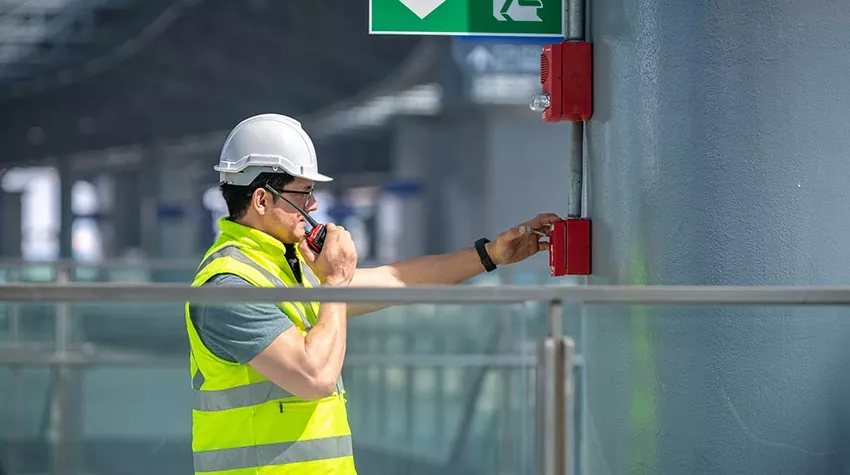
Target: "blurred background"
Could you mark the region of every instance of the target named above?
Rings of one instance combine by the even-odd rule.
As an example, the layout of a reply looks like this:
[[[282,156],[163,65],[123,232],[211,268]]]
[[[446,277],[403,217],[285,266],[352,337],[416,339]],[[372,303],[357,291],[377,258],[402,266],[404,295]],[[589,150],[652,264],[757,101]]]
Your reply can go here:
[[[120,282],[188,284],[225,211],[213,169],[226,132],[247,116],[273,111],[299,118],[316,143],[321,170],[336,180],[317,188],[318,220],[342,223],[353,233],[364,266],[467,247],[544,211],[567,215],[570,125],[545,123],[527,105],[540,86],[540,42],[481,38],[369,35],[367,0],[0,0],[0,283]],[[594,48],[594,115],[585,128],[584,210],[593,220],[592,276],[550,278],[545,253],[462,285],[580,286],[585,285],[848,285],[850,140],[850,11],[845,0],[588,0],[586,33]],[[563,313],[563,331],[575,340],[574,474],[850,473],[850,420],[846,307],[567,305]],[[0,297],[0,474],[191,474],[189,373],[182,305],[155,301],[137,304],[12,302]],[[510,305],[413,305],[393,308],[352,321],[344,376],[359,472],[367,474],[515,475],[537,473],[536,346],[548,329],[545,301]]]
[[[0,282],[190,282],[201,255],[216,237],[216,220],[227,213],[213,168],[227,131],[247,116],[273,111],[299,118],[315,142],[321,171],[336,179],[317,188],[318,220],[342,223],[352,232],[364,266],[471,246],[475,239],[500,232],[543,211],[565,212],[566,192],[557,186],[568,167],[560,155],[568,140],[527,108],[529,96],[539,90],[539,44],[510,44],[454,38],[369,36],[368,2],[176,0],[2,0],[0,12]],[[0,467],[8,474],[191,474],[190,417],[183,310],[180,304],[110,305],[96,303],[71,305],[0,303]],[[423,306],[390,309],[352,324],[345,378],[361,473],[526,473],[533,468],[533,339],[545,329],[545,306]],[[548,283],[546,255],[476,282]],[[85,365],[59,366],[49,355],[63,347],[92,359]],[[533,157],[543,174],[526,166]]]

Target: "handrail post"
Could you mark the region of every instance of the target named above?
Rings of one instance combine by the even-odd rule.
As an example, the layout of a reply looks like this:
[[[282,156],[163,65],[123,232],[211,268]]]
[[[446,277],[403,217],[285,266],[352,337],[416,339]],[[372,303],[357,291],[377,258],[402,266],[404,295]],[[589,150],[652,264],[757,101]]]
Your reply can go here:
[[[23,365],[15,364],[9,366],[12,376],[9,389],[10,403],[7,414],[11,421],[10,434],[12,442],[7,458],[8,462],[8,469],[10,473],[19,473],[22,467],[20,454],[23,446],[23,395]],[[11,347],[16,350],[22,347],[21,334],[21,304],[13,302],[8,304],[10,315],[10,324],[9,328]]]
[[[563,333],[563,300],[555,299],[549,301],[548,305],[547,320],[547,336],[550,338],[559,338]]]
[[[573,471],[573,376],[574,341],[568,337],[554,338],[549,337],[542,341],[539,348],[539,356],[537,370],[537,463],[537,474],[542,475],[572,475]]]
[[[574,467],[575,444],[574,437],[574,412],[575,402],[574,388],[575,386],[574,377],[575,362],[574,364],[575,345],[573,340],[568,337],[560,338],[562,352],[560,360],[562,366],[559,373],[563,382],[561,393],[562,402],[560,406],[564,412],[563,419],[563,427],[564,435],[562,449],[564,454],[565,464],[563,473],[566,475],[571,475],[575,472]]]
[[[71,416],[70,397],[70,374],[71,370],[67,364],[61,362],[52,369],[53,387],[51,402],[49,438],[52,445],[52,464],[54,472],[59,475],[73,473],[69,424]],[[56,304],[55,319],[55,345],[54,354],[62,360],[68,355],[72,339],[71,312],[69,304],[61,302]],[[57,271],[56,284],[61,286],[71,282],[70,269],[61,266]]]

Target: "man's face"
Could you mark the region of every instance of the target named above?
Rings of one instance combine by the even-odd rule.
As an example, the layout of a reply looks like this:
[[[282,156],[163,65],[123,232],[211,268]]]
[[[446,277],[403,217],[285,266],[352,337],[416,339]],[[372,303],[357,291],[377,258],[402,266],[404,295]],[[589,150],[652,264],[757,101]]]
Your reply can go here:
[[[307,224],[303,216],[293,206],[266,190],[261,190],[266,196],[260,201],[264,203],[263,222],[265,231],[284,243],[298,243],[306,234]],[[308,213],[318,210],[318,204],[314,198],[312,192],[314,183],[310,180],[300,178],[296,178],[281,189],[274,189],[292,203]]]

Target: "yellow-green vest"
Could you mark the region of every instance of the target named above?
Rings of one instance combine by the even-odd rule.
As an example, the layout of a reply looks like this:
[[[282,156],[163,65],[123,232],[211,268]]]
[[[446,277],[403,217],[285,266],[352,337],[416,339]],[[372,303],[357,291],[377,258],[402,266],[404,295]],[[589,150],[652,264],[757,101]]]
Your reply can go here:
[[[296,398],[271,382],[249,365],[230,362],[217,357],[202,343],[191,320],[189,303],[186,303],[185,315],[190,344],[190,365],[193,395],[193,415],[192,447],[196,474],[246,475],[321,474],[355,474],[351,437],[341,377],[334,394],[324,399],[309,401]],[[236,223],[225,218],[218,222],[222,234],[206,252],[191,286],[199,286],[217,274],[228,273],[238,275],[257,287],[300,286],[285,259],[283,244],[265,233]],[[304,335],[316,323],[319,303],[279,302],[278,306]],[[316,285],[318,281],[306,265],[302,265],[304,287]],[[298,253],[299,266],[303,261]]]

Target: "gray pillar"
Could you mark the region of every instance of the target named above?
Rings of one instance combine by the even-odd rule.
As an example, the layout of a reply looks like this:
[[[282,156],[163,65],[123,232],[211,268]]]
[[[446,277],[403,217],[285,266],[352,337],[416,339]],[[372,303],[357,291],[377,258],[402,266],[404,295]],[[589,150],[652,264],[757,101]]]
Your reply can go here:
[[[122,211],[116,206],[117,196],[121,191],[113,176],[104,173],[96,176],[91,180],[97,195],[99,210],[99,218],[98,225],[104,257],[108,259],[115,258],[119,251],[118,244],[118,233],[116,217]]]
[[[444,252],[471,246],[480,237],[496,238],[498,234],[542,212],[553,212],[566,217],[568,189],[565,184],[569,177],[568,155],[569,127],[563,124],[544,124],[524,107],[489,107],[471,110],[464,114],[447,118],[429,130],[430,154],[423,158],[429,186],[428,212],[436,214],[428,231],[439,234],[432,239],[441,245],[431,252]],[[533,258],[506,269],[531,268],[539,270],[542,279],[548,276],[548,257],[542,253]]]
[[[401,119],[394,131],[391,157],[392,163],[392,180],[385,187],[379,200],[377,256],[380,261],[388,262],[423,255],[427,248],[427,211],[425,207],[425,190],[427,183],[425,172],[432,150],[430,136],[427,122],[413,119]]]
[[[480,176],[488,182],[488,195],[484,209],[488,214],[488,232],[491,239],[507,229],[544,212],[555,213],[563,217],[567,217],[570,172],[569,163],[570,129],[568,124],[550,124],[541,122],[538,115],[523,110],[494,108],[488,115],[486,137],[488,166]],[[548,277],[548,253],[542,253],[511,268],[530,268],[539,269],[542,278]]]
[[[160,168],[165,161],[162,156],[163,149],[157,142],[148,146],[138,177],[140,193],[140,245],[145,258],[157,258],[162,257],[162,250],[160,242],[157,211],[158,205],[158,198],[161,184],[160,179]]]
[[[0,190],[0,220],[3,224],[0,228],[0,258],[15,259],[20,259],[22,256],[22,211],[21,202],[22,194],[15,192],[7,192]]]
[[[58,160],[56,166],[59,174],[60,192],[60,227],[58,235],[59,247],[59,255],[60,259],[70,259],[72,256],[72,234],[73,214],[71,204],[72,190],[74,179],[72,175],[70,159],[64,158]]]
[[[846,1],[739,0],[598,0],[591,3],[595,66],[595,116],[589,125],[590,201],[594,239],[592,284],[847,284],[850,279],[850,210],[847,179],[850,174],[848,121],[850,10]],[[850,462],[847,447],[850,407],[847,403],[848,308],[598,307],[587,309],[587,405],[585,473],[846,473]]]
[[[197,238],[198,228],[196,224],[199,217],[202,192],[199,186],[198,174],[191,157],[168,155],[160,163],[158,170],[158,186],[159,192],[155,198],[155,208],[154,213],[161,257],[172,258],[196,258],[198,253]]]
[[[486,179],[488,167],[488,148],[486,142],[486,127],[484,115],[473,109],[466,112],[446,117],[433,126],[430,138],[430,153],[425,158],[424,169],[429,184],[426,196],[428,235],[429,239],[427,253],[448,252],[471,247],[476,239],[487,232],[487,214],[481,210],[486,209],[488,184]]]
[[[419,119],[406,119],[394,130],[393,173],[396,178],[421,181],[425,188],[413,197],[407,195],[402,205],[402,235],[397,238],[404,243],[399,258],[450,251],[472,246],[475,236],[480,236],[486,229],[487,215],[479,210],[486,204],[486,161],[485,126],[480,115],[471,112],[442,118],[438,121]]]
[[[118,256],[122,256],[128,251],[141,248],[141,202],[139,180],[139,172],[134,169],[113,173],[112,178],[114,184],[113,193],[113,205],[111,220],[114,224],[114,241],[115,251]]]
[[[438,194],[436,199],[443,218],[434,231],[443,236],[444,250],[449,251],[472,247],[475,240],[486,235],[489,228],[488,217],[484,210],[488,209],[490,186],[487,180],[489,166],[488,161],[490,150],[486,142],[487,126],[484,114],[473,110],[472,112],[452,117],[443,130],[445,140],[437,143],[444,149],[435,151],[435,160],[430,163],[440,166],[436,170],[432,168],[432,178],[437,184],[435,190]]]

